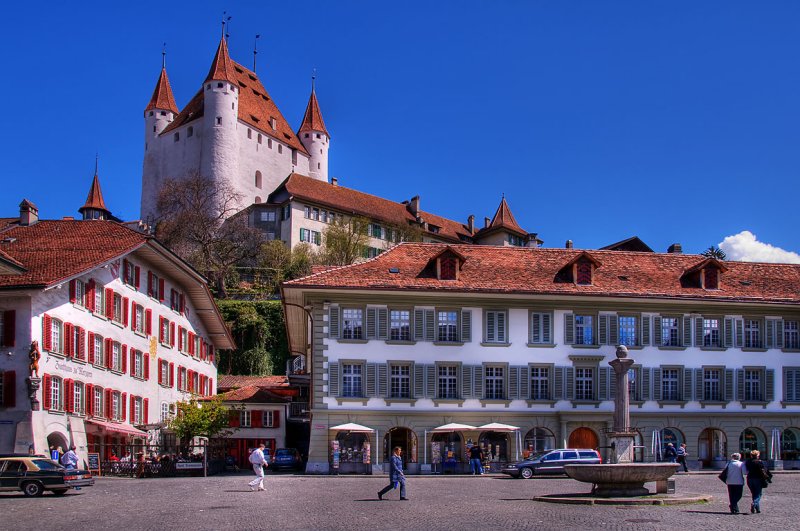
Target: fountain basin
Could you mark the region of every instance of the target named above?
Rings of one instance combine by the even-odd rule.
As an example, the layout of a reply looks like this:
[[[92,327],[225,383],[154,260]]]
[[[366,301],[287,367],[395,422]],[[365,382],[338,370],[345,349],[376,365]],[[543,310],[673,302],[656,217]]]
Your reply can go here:
[[[600,497],[618,497],[641,496],[650,495],[649,490],[644,487],[644,483],[665,480],[674,475],[680,465],[676,463],[631,463],[625,464],[571,465],[565,465],[564,470],[567,475],[575,480],[594,484],[593,495]]]

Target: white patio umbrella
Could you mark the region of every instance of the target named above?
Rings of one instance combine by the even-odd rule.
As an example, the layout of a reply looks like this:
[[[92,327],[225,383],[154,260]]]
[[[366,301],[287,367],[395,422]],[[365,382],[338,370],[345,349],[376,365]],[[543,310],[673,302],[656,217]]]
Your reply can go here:
[[[361,425],[354,423],[347,423],[328,428],[331,431],[339,431],[362,432],[366,432],[370,433],[375,431],[374,429]]]
[[[482,430],[488,431],[509,432],[516,432],[515,443],[515,459],[519,461],[519,449],[521,445],[521,437],[519,432],[520,428],[516,426],[509,425],[501,423],[490,423],[478,427],[477,429]]]
[[[443,432],[466,431],[471,431],[479,429],[470,425],[455,423],[450,423],[435,428],[430,431],[435,432]]]

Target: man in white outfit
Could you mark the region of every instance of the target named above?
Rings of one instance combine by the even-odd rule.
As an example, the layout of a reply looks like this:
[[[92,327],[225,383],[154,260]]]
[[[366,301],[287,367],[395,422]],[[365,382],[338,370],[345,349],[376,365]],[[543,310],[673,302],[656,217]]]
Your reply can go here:
[[[268,461],[266,460],[263,452],[266,444],[262,443],[250,454],[249,460],[257,477],[252,481],[249,484],[251,491],[256,491],[256,485],[259,491],[266,491],[263,485],[264,475],[264,471],[262,466],[268,466]]]

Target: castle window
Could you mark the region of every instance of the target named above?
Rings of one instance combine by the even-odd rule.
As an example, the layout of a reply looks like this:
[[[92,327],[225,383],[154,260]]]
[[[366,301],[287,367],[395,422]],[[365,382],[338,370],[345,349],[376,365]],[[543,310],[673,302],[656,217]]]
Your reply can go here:
[[[248,139],[252,139],[252,130],[248,128],[247,133],[247,137]]]
[[[222,119],[219,115],[217,118],[216,116],[216,125],[221,125],[222,123]]]
[[[271,129],[276,130],[276,127],[277,123],[275,118],[271,116],[270,121]]]
[[[262,144],[262,135],[259,133],[257,137],[257,140],[258,144]]]
[[[153,110],[152,112],[151,110],[149,113],[149,116],[153,116],[154,114]]]
[[[256,171],[255,176],[255,185],[258,189],[262,188],[262,174],[260,171]]]
[[[209,90],[211,89],[211,84],[209,84],[211,83],[207,84],[206,89]]]
[[[153,129],[154,134],[156,131],[157,133],[157,128],[154,124]]]
[[[309,134],[307,133],[305,133],[304,137],[307,138],[309,138]]]
[[[256,196],[255,199],[255,203],[257,203],[257,204],[262,202],[260,196]]]
[[[166,116],[166,111],[160,111],[160,115],[162,116]]]
[[[321,136],[318,132],[316,135],[317,140],[318,139],[322,137]]]
[[[278,147],[278,153],[281,154],[282,152],[282,144],[279,144]]]
[[[292,164],[295,165],[297,164],[297,151],[294,149],[292,149]]]
[[[174,141],[177,142],[179,141],[179,134],[177,131],[174,135]]]
[[[321,169],[321,163],[318,163],[318,169]]]
[[[193,127],[190,126],[187,130],[187,137],[192,137],[193,135]]]
[[[217,84],[217,88],[223,88],[224,84],[220,82],[218,83]]]
[[[323,150],[321,148],[320,150],[320,154],[323,154]]]
[[[272,149],[272,139],[268,139],[268,140],[267,144],[269,149]]]

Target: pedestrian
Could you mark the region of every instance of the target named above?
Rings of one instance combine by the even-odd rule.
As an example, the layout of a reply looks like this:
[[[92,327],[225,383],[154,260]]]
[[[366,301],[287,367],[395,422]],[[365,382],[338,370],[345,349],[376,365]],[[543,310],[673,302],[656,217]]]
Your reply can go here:
[[[752,497],[752,501],[750,511],[752,513],[761,513],[760,504],[763,489],[767,487],[772,480],[772,474],[767,467],[764,462],[760,460],[760,452],[757,450],[752,450],[749,457],[745,463],[745,468],[747,476],[747,485]]]
[[[255,491],[257,486],[259,491],[266,491],[263,484],[264,476],[263,466],[268,466],[268,462],[265,458],[264,454],[265,444],[261,443],[250,455],[249,460],[257,477],[252,481],[249,484],[251,491]]]
[[[667,443],[664,453],[665,458],[671,463],[675,463],[677,458],[677,451],[672,443]]]
[[[383,499],[383,495],[387,493],[391,490],[400,487],[400,500],[407,501],[406,492],[405,475],[404,475],[401,455],[403,450],[399,447],[394,447],[393,454],[390,459],[390,482],[388,486],[378,492],[379,501]]]
[[[50,448],[50,454],[51,460],[58,462],[60,461],[60,453],[58,449],[53,445],[51,445]]]
[[[740,514],[738,504],[742,497],[745,480],[744,475],[744,464],[741,460],[741,454],[737,453],[733,453],[730,460],[719,477],[726,483],[729,497],[729,506],[731,514]]]
[[[67,471],[73,471],[77,470],[77,466],[79,460],[75,450],[76,450],[76,446],[72,444],[67,452],[62,455],[60,463],[65,467]],[[75,490],[81,490],[80,487],[75,487]]]
[[[679,447],[675,450],[677,455],[676,458],[678,463],[682,465],[684,472],[688,473],[687,460],[688,452],[686,448],[686,443],[681,443]]]
[[[34,456],[35,454],[35,448],[33,444],[30,444],[28,448],[28,455],[30,456]]]
[[[474,445],[469,449],[470,459],[470,470],[473,475],[479,475],[483,474],[483,468],[482,464],[483,458],[483,453],[481,447],[478,445]]]

